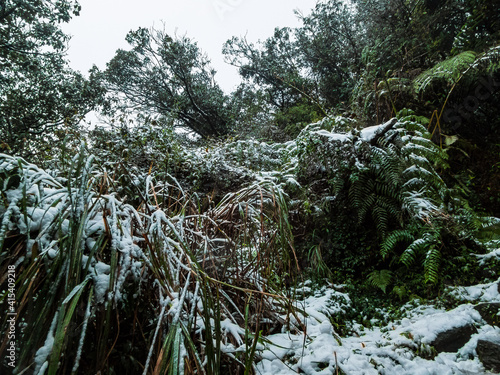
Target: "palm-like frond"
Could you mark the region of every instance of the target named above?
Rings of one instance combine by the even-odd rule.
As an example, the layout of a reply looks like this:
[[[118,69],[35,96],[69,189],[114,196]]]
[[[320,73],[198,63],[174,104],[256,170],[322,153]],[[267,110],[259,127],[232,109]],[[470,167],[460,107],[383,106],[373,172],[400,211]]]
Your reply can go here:
[[[475,61],[477,57],[477,53],[472,51],[466,51],[441,62],[430,69],[425,71],[416,78],[413,83],[415,91],[418,93],[426,92],[427,88],[436,82],[444,82],[450,86],[450,87],[458,81],[462,75]]]

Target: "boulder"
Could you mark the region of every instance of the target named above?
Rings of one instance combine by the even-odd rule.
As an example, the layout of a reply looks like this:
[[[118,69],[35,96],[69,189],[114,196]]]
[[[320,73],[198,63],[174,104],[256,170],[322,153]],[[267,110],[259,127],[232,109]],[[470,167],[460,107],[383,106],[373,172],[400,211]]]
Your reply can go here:
[[[483,339],[479,339],[477,344],[476,351],[480,360],[483,364],[486,369],[492,371],[496,373],[500,372],[500,340],[495,342]]]
[[[477,332],[476,328],[472,325],[466,325],[464,326],[456,327],[449,330],[445,331],[439,333],[436,338],[431,344],[435,348],[438,353],[443,352],[456,352],[468,342],[473,334]]]

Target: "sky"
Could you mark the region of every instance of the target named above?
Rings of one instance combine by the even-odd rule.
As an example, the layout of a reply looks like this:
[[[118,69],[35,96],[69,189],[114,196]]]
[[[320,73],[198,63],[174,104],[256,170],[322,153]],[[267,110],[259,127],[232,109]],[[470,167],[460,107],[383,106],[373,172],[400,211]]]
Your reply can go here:
[[[167,34],[171,35],[186,36],[196,41],[203,52],[207,54],[217,72],[216,79],[220,86],[228,93],[240,82],[237,69],[225,63],[222,53],[222,44],[233,36],[246,36],[251,43],[271,36],[275,27],[292,27],[299,26],[300,22],[294,13],[296,9],[307,15],[314,6],[317,0],[140,0],[78,0],[82,8],[80,15],[63,26],[63,30],[72,36],[67,57],[73,69],[86,73],[94,64],[103,70],[119,48],[128,49],[125,37],[128,31],[143,27],[153,27],[162,28],[164,23]]]

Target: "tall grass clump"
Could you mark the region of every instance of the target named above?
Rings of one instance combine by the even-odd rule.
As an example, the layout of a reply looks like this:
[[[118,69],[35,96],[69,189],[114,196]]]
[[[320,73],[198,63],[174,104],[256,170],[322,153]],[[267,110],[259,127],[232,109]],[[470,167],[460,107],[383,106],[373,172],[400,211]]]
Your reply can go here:
[[[224,197],[220,202],[207,205],[195,194],[186,191],[175,178],[166,173],[160,182],[153,177],[154,171],[135,179],[136,196],[133,205],[125,203],[127,196],[118,196],[109,163],[103,164],[81,150],[62,171],[46,171],[17,157],[0,154],[0,270],[2,274],[0,299],[3,313],[7,312],[6,274],[9,267],[15,266],[16,359],[15,373],[54,374],[98,373],[188,374],[253,373],[254,358],[262,333],[269,333],[278,328],[268,322],[280,322],[279,314],[292,306],[282,290],[283,279],[277,275],[291,275],[297,264],[284,192],[271,181],[256,182]],[[6,314],[2,314],[0,354],[5,359],[8,343]],[[3,360],[2,371],[12,371],[7,362]]]

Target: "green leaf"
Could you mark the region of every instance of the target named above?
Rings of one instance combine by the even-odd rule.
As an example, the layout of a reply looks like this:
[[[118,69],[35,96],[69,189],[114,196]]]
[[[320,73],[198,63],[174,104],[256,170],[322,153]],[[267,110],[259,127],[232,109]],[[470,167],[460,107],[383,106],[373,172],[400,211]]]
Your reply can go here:
[[[372,272],[368,275],[368,281],[372,286],[380,288],[384,293],[386,293],[386,289],[392,280],[392,278],[393,272],[385,269],[386,270],[379,270],[381,271],[376,270]]]

